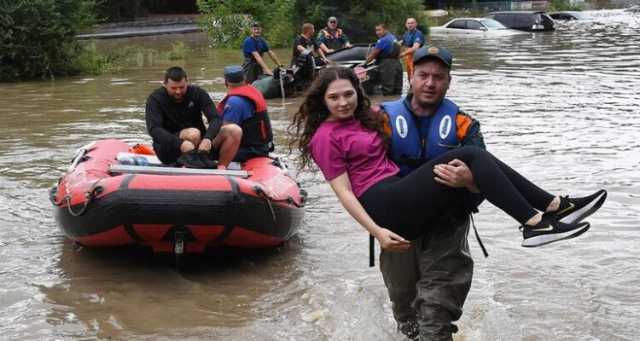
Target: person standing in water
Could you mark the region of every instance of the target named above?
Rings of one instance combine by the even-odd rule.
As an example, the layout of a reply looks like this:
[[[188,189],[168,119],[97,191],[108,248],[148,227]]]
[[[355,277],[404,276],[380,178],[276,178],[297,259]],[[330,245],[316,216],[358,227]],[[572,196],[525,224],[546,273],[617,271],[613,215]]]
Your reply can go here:
[[[267,53],[276,65],[281,65],[281,64],[275,53],[271,50],[265,39],[261,37],[262,31],[262,26],[258,23],[254,23],[252,26],[252,30],[251,35],[244,40],[242,47],[243,55],[245,59],[242,67],[245,73],[245,78],[247,83],[251,84],[263,74],[269,75],[273,75],[273,73],[268,67],[263,58],[263,54]]]

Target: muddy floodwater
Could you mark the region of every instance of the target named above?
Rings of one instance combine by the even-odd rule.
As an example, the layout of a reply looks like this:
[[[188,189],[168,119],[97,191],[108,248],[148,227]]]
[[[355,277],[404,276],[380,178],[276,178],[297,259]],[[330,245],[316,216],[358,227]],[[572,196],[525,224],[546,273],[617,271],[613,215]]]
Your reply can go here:
[[[177,63],[187,68],[191,81],[206,89],[216,101],[225,94],[221,74],[224,65],[241,62],[240,51],[210,49],[202,33],[102,41],[99,48],[118,49],[133,46],[167,52],[173,43],[182,41],[192,50],[185,60],[172,61],[144,51],[114,74],[0,85],[0,339],[7,340],[399,340],[379,270],[368,267],[368,237],[343,209],[319,174],[303,172],[296,176],[309,195],[304,222],[294,240],[273,251],[213,253],[197,258],[186,272],[177,272],[168,260],[137,249],[93,250],[71,246],[56,225],[47,192],[66,168],[75,149],[96,139],[117,138],[132,142],[149,141],[144,125],[144,103],[149,93],[158,86],[165,69]],[[521,236],[513,220],[489,204],[483,204],[474,219],[491,257],[484,258],[476,241],[470,238],[476,273],[455,340],[640,340],[640,63],[640,13],[617,10],[587,11],[593,20],[559,25],[557,31],[498,38],[433,38],[432,44],[451,47],[455,57],[450,97],[481,122],[488,149],[552,193],[583,195],[606,187],[609,199],[598,213],[589,218],[592,229],[579,238],[534,249],[521,248]],[[287,122],[299,103],[298,99],[268,101],[278,145],[276,152],[293,162],[285,147]],[[276,50],[282,60],[288,60],[289,49]]]

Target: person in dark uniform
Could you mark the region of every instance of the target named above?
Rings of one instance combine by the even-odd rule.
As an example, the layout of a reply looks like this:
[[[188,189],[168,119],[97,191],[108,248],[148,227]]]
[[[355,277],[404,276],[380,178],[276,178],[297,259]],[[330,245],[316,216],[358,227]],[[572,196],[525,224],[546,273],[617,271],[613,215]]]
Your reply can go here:
[[[216,112],[212,101],[207,92],[197,86],[189,84],[186,72],[180,67],[174,66],[165,71],[163,86],[153,91],[146,101],[145,116],[147,129],[153,141],[153,147],[159,159],[166,164],[175,164],[181,155],[193,152],[195,150],[212,156],[213,145],[216,145],[221,159],[229,159],[228,155],[235,152],[234,141],[239,140],[238,135],[242,133],[240,127],[222,127],[222,121]],[[208,128],[202,118],[203,114],[208,122]]]
[[[398,58],[400,47],[396,38],[393,34],[387,31],[384,24],[380,23],[375,26],[376,34],[379,38],[373,49],[367,57],[365,65],[375,60],[378,67],[372,73],[371,81],[373,85],[380,84],[383,95],[399,95],[402,91],[402,66]],[[370,87],[368,92],[372,92]]]
[[[235,65],[224,68],[225,85],[228,91],[225,97],[217,106],[217,110],[223,122],[221,128],[233,127],[233,130],[240,129],[240,135],[234,135],[238,139],[233,141],[238,153],[228,154],[230,158],[223,160],[220,156],[220,163],[226,164],[232,160],[242,162],[252,157],[259,156],[268,156],[269,152],[274,150],[272,130],[265,100],[262,94],[253,86],[245,83],[244,73],[241,66]]]
[[[324,53],[330,53],[336,50],[344,48],[348,48],[352,46],[350,43],[348,36],[344,33],[342,29],[338,28],[338,19],[334,16],[329,17],[327,22],[327,26],[319,32],[317,39],[320,45],[320,47]]]
[[[295,65],[299,68],[296,73],[296,80],[298,84],[299,90],[304,90],[313,79],[315,67],[327,64],[328,62],[323,51],[319,46],[318,42],[314,38],[315,30],[313,24],[309,23],[302,24],[302,33],[296,37],[293,48],[291,65]]]
[[[409,80],[410,82],[413,72],[413,55],[416,50],[424,45],[425,42],[424,33],[417,28],[417,22],[415,18],[407,18],[405,25],[407,29],[402,38],[401,44],[403,48],[400,58],[404,58],[407,74]]]
[[[266,41],[261,37],[262,29],[261,25],[258,23],[253,23],[251,35],[244,40],[242,48],[244,57],[245,59],[242,67],[244,71],[246,81],[250,84],[264,74],[269,75],[273,75],[273,73],[266,64],[262,57],[265,52],[268,54],[275,64],[280,66],[281,64],[276,55],[269,47]]]

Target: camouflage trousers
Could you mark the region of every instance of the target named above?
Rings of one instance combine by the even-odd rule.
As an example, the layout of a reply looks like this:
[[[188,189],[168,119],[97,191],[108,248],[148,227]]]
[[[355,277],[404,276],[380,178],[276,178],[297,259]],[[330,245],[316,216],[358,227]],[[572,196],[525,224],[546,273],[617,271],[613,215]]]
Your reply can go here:
[[[473,261],[470,254],[467,238],[469,230],[469,219],[464,218],[434,229],[432,234],[412,242],[412,248],[405,252],[389,252],[383,250],[380,256],[380,268],[391,300],[394,317],[400,327],[411,329],[409,326],[417,324],[421,341],[452,340],[452,334],[458,330],[452,322],[458,320],[462,313],[462,308],[470,289],[473,272]]]

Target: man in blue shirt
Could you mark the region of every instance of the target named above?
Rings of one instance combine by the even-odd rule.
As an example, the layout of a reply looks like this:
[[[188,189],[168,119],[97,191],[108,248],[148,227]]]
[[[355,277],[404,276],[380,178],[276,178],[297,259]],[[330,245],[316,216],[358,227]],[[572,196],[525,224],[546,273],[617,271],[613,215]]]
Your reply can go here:
[[[262,56],[266,52],[276,65],[281,65],[276,55],[269,47],[266,41],[261,37],[262,29],[261,25],[258,23],[253,23],[251,35],[244,40],[242,48],[244,57],[245,59],[242,67],[244,71],[246,81],[250,84],[264,74],[269,75],[274,75],[266,64]]]
[[[371,75],[372,84],[381,84],[382,95],[397,95],[401,94],[402,88],[402,67],[398,59],[400,47],[395,36],[391,33],[387,31],[384,24],[380,23],[375,26],[376,34],[379,38],[370,54],[367,57],[365,65],[375,60],[378,67]]]
[[[424,35],[417,27],[417,22],[415,18],[407,18],[405,25],[407,29],[402,38],[401,44],[404,51],[400,54],[400,58],[405,58],[406,69],[409,81],[410,81],[413,73],[413,55],[416,50],[424,45],[425,41]]]
[[[228,90],[226,97],[217,105],[217,110],[222,119],[222,127],[237,127],[240,131],[240,135],[236,135],[235,146],[238,148],[232,159],[241,162],[255,156],[267,156],[273,149],[273,136],[267,110],[267,105],[261,93],[250,84],[246,84],[242,67],[235,65],[226,67],[224,71],[225,84]],[[223,160],[221,155],[220,164],[227,165],[231,160]]]

